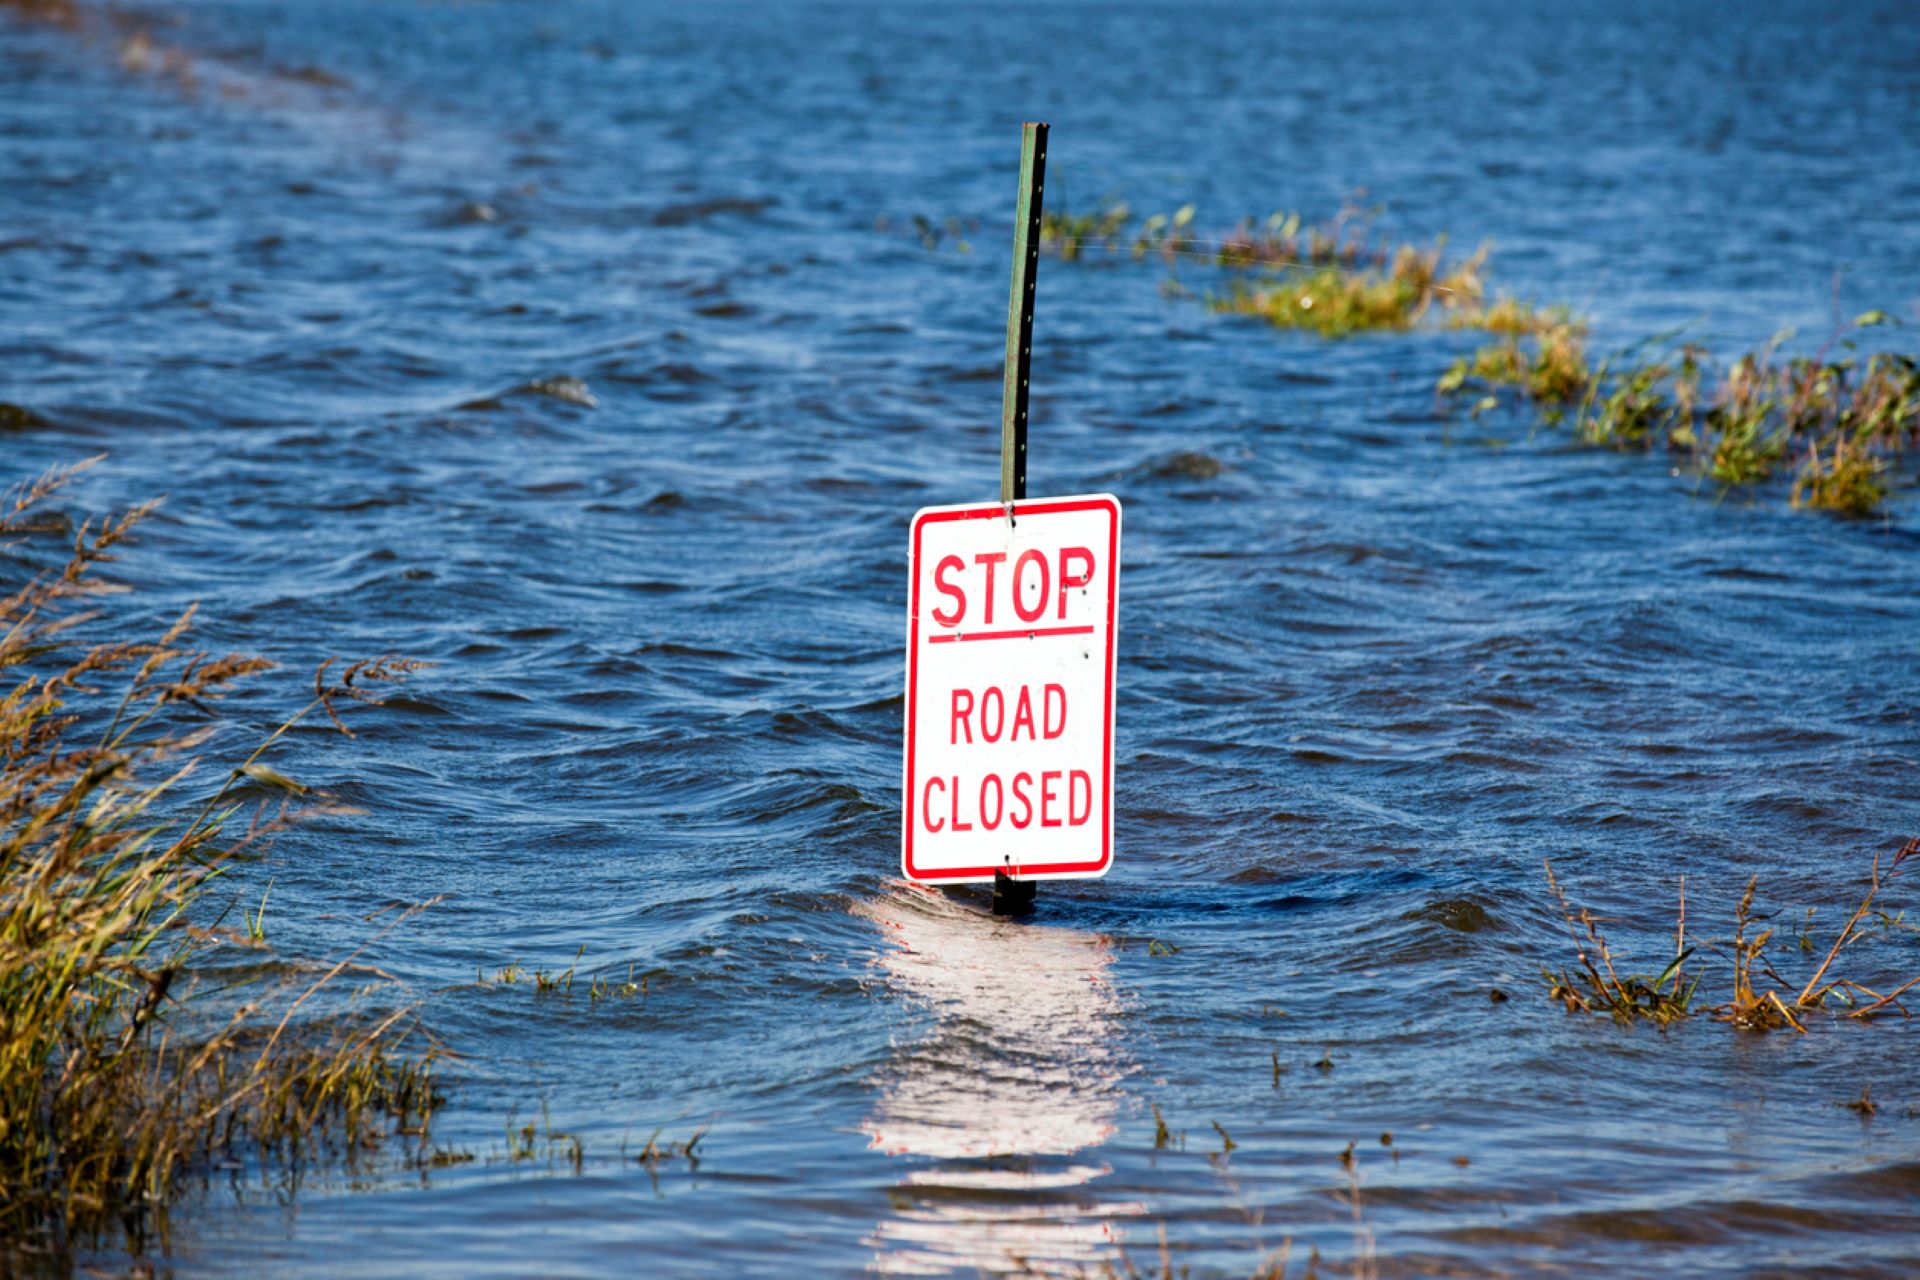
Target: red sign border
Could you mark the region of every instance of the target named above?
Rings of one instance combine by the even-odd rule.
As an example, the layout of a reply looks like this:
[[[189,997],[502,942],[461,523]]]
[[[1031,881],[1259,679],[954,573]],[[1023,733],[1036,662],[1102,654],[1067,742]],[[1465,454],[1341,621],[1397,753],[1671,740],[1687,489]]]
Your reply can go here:
[[[1117,640],[1118,550],[1121,521],[1121,504],[1113,495],[1100,494],[1061,498],[1024,500],[1011,504],[1013,517],[1100,510],[1109,514],[1109,586],[1106,616],[1106,703],[1102,801],[1102,855],[1092,862],[1017,864],[1012,869],[1017,878],[1098,878],[1110,869],[1113,852],[1113,778]],[[957,883],[990,881],[998,866],[917,871],[913,861],[914,729],[917,701],[920,601],[919,573],[922,532],[926,525],[960,520],[1008,518],[1008,505],[990,504],[924,508],[914,516],[910,533],[908,643],[904,724],[902,873],[916,883]]]

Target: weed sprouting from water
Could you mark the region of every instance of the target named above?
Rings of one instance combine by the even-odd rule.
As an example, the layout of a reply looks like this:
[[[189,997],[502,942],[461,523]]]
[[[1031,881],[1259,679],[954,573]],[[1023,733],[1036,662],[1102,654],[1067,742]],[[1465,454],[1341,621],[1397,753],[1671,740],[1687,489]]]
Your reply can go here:
[[[270,879],[266,888],[263,892],[258,907],[251,913],[243,912],[243,923],[247,940],[255,946],[264,946],[266,942],[265,913],[267,903],[274,882]]]
[[[696,1150],[708,1130],[704,1127],[696,1130],[684,1141],[661,1144],[660,1138],[665,1128],[656,1128],[639,1152],[632,1155],[633,1160],[652,1169],[675,1159],[682,1160],[691,1165],[697,1165],[699,1160]],[[623,1143],[622,1154],[627,1154]]]
[[[1482,292],[1481,274],[1485,261],[1485,250],[1443,272],[1443,244],[1426,248],[1400,246],[1385,266],[1356,270],[1340,266],[1322,266],[1300,271],[1283,271],[1269,282],[1253,287],[1239,286],[1208,302],[1214,311],[1261,317],[1277,327],[1309,330],[1325,337],[1341,337],[1364,331],[1410,329],[1437,306],[1466,316],[1472,312]]]
[[[616,998],[630,998],[645,993],[646,979],[644,975],[638,983],[634,979],[633,965],[630,961],[625,980],[620,982],[595,976],[590,986],[590,998],[594,1001]]]
[[[585,1143],[577,1134],[557,1129],[553,1126],[550,1108],[543,1101],[539,1126],[531,1121],[519,1126],[513,1113],[508,1114],[505,1124],[505,1161],[511,1165],[543,1159],[551,1166],[563,1159],[577,1176],[583,1171],[586,1157]]]
[[[1009,1255],[1007,1273],[1021,1275],[1076,1275],[1086,1280],[1183,1280],[1196,1274],[1191,1267],[1175,1265],[1175,1249],[1162,1222],[1155,1231],[1156,1259],[1143,1269],[1124,1243],[1117,1243],[1115,1256],[1096,1264],[1063,1264],[1055,1260]],[[1319,1280],[1328,1265],[1317,1247],[1310,1249],[1302,1271],[1292,1271],[1293,1238],[1283,1238],[1277,1248],[1269,1249],[1262,1240],[1263,1210],[1242,1200],[1229,1156],[1239,1145],[1217,1121],[1212,1124],[1224,1142],[1222,1151],[1207,1153],[1205,1158],[1232,1193],[1253,1232],[1253,1260],[1245,1274],[1252,1280],[1285,1280],[1296,1273],[1304,1280]],[[1376,1280],[1380,1274],[1376,1239],[1364,1212],[1362,1160],[1358,1142],[1350,1142],[1335,1154],[1341,1181],[1334,1195],[1350,1212],[1353,1237],[1351,1260],[1334,1266],[1335,1273],[1364,1280]],[[1380,1144],[1397,1166],[1400,1157],[1390,1133],[1380,1135]],[[1205,1274],[1238,1274],[1208,1270]]]
[[[965,220],[955,217],[949,217],[937,222],[922,215],[913,215],[896,229],[910,236],[926,250],[937,251],[949,243],[962,255],[972,252],[971,236],[979,234],[981,223],[976,219]],[[885,216],[876,219],[875,230],[887,234],[896,230],[895,221]]]
[[[1819,965],[1797,992],[1766,960],[1763,953],[1774,932],[1770,928],[1749,939],[1747,934],[1758,877],[1751,879],[1736,909],[1736,931],[1733,943],[1735,982],[1733,998],[1714,1012],[1718,1018],[1747,1029],[1768,1030],[1788,1026],[1805,1031],[1801,1019],[1813,1011],[1828,1008],[1829,1001],[1846,1009],[1848,1018],[1867,1021],[1891,1011],[1908,1016],[1898,998],[1920,982],[1920,976],[1907,979],[1884,994],[1850,979],[1828,978],[1841,953],[1867,936],[1866,920],[1881,890],[1908,859],[1920,854],[1920,837],[1906,841],[1882,870],[1882,855],[1874,855],[1867,892],[1843,925]],[[1765,990],[1755,986],[1756,975],[1770,984]]]
[[[1700,979],[1686,985],[1682,968],[1693,949],[1684,947],[1685,889],[1683,877],[1679,892],[1679,916],[1674,957],[1657,977],[1633,975],[1621,979],[1597,918],[1587,908],[1572,908],[1548,860],[1545,873],[1575,947],[1577,962],[1574,968],[1546,972],[1550,996],[1564,1004],[1569,1011],[1605,1012],[1624,1024],[1643,1018],[1661,1026],[1689,1016],[1691,1000]]]
[[[531,981],[536,996],[571,996],[580,958],[584,955],[585,947],[582,943],[567,971],[553,972],[538,969],[530,971],[516,961],[500,967],[490,979],[484,968],[476,968],[474,985],[481,987],[498,986],[517,986]],[[624,978],[592,974],[587,991],[589,1002],[596,1003],[603,1000],[624,999],[647,995],[652,974],[635,974],[635,964],[629,962]]]
[[[1795,477],[1790,499],[1793,506],[1829,510],[1852,516],[1871,515],[1888,491],[1882,481],[1889,468],[1887,462],[1862,444],[1852,442],[1837,433],[1825,441],[1827,452],[1823,454],[1821,440],[1807,440],[1805,458]]]
[[[1530,401],[1545,407],[1550,418],[1558,419],[1564,406],[1586,393],[1595,379],[1586,359],[1584,323],[1562,313],[1549,321],[1528,308],[1526,319],[1517,319],[1508,300],[1475,315],[1462,316],[1462,328],[1476,321],[1502,335],[1500,339],[1455,362],[1441,377],[1437,387],[1442,395],[1458,392],[1470,382],[1489,388],[1518,387]]]
[[[1866,358],[1827,358],[1836,345],[1850,351],[1855,344],[1843,327],[1815,357],[1781,358],[1779,348],[1790,333],[1730,363],[1709,386],[1710,352],[1686,343],[1664,359],[1605,361],[1591,370],[1584,359],[1584,326],[1566,320],[1537,329],[1511,333],[1454,363],[1436,384],[1442,397],[1479,389],[1476,414],[1499,403],[1497,392],[1514,387],[1552,423],[1571,415],[1573,433],[1583,444],[1625,450],[1663,450],[1688,458],[1697,472],[1724,489],[1766,482],[1797,456],[1800,460],[1790,493],[1792,505],[1853,516],[1870,515],[1887,494],[1894,461],[1920,442],[1920,369],[1910,357],[1882,353]],[[1879,322],[1871,312],[1853,325]]]
[[[1811,975],[1797,988],[1780,975],[1765,952],[1776,933],[1770,928],[1753,931],[1759,919],[1753,908],[1759,877],[1751,877],[1734,910],[1734,931],[1726,950],[1731,965],[1732,993],[1728,1001],[1709,1010],[1716,1019],[1746,1030],[1766,1031],[1790,1027],[1804,1034],[1806,1017],[1839,1006],[1849,1018],[1866,1021],[1891,1012],[1909,1016],[1899,997],[1920,983],[1920,975],[1907,979],[1883,993],[1854,980],[1830,976],[1835,960],[1869,933],[1868,921],[1880,892],[1907,860],[1920,854],[1920,838],[1906,841],[1882,870],[1883,856],[1875,854],[1866,892]],[[1626,1024],[1643,1018],[1664,1025],[1694,1015],[1693,997],[1702,979],[1686,982],[1681,966],[1699,950],[1720,951],[1718,945],[1690,940],[1686,928],[1685,888],[1682,882],[1673,960],[1657,978],[1619,977],[1609,946],[1592,911],[1571,907],[1549,861],[1546,868],[1549,886],[1567,923],[1578,959],[1574,968],[1545,972],[1550,996],[1573,1012],[1607,1013]]]
[[[550,974],[542,970],[536,970],[533,976],[537,993],[546,994],[558,993],[570,995],[574,976],[580,956],[584,954],[585,945],[583,943],[577,952],[573,962],[566,971],[555,974]]]
[[[1183,259],[1236,270],[1307,266],[1385,266],[1391,251],[1370,240],[1371,214],[1349,202],[1333,219],[1309,225],[1298,212],[1278,211],[1261,221],[1245,217],[1223,232],[1205,238],[1195,232],[1196,206],[1189,203],[1169,214],[1155,214],[1141,221],[1135,231],[1133,212],[1127,204],[1115,202],[1088,214],[1062,210],[1043,213],[1041,250],[1069,262],[1098,254],[1125,254],[1136,260],[1157,257],[1172,265]]]
[[[257,657],[209,655],[186,647],[191,608],[155,641],[77,642],[96,614],[75,607],[110,590],[97,576],[156,504],[144,504],[108,521],[81,525],[64,566],[26,579],[0,602],[0,665],[13,675],[0,697],[0,1141],[0,1222],[11,1235],[42,1234],[57,1244],[120,1224],[134,1243],[165,1227],[164,1210],[183,1174],[241,1148],[296,1164],[329,1147],[348,1159],[387,1132],[421,1137],[440,1098],[432,1083],[433,1049],[414,1057],[412,1008],[296,1020],[303,1007],[356,962],[357,951],[300,988],[258,989],[224,971],[217,991],[202,982],[221,946],[265,947],[264,900],[239,931],[222,928],[207,899],[222,872],[259,852],[294,817],[283,806],[300,788],[260,763],[265,752],[310,713],[370,697],[366,684],[399,678],[419,664],[387,659],[317,674],[313,697],[180,819],[164,813],[194,771],[212,731],[199,721],[223,694],[272,665]],[[23,484],[0,509],[0,535],[28,530],[31,509],[90,462]],[[282,810],[239,822],[245,783],[282,793]]]

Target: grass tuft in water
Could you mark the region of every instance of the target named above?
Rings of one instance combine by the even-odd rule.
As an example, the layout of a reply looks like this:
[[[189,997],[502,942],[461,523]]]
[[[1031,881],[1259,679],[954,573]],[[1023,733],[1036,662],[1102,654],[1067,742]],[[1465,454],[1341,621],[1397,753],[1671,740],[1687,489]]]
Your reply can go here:
[[[1806,442],[1806,455],[1795,477],[1790,499],[1793,506],[1832,511],[1851,516],[1871,515],[1889,490],[1882,481],[1889,468],[1887,462],[1864,445],[1852,442],[1837,433],[1824,442],[1812,440]]]
[[[1717,1018],[1742,1028],[1761,1031],[1790,1027],[1804,1033],[1803,1017],[1838,1005],[1850,1019],[1868,1021],[1892,1011],[1910,1017],[1898,998],[1920,982],[1920,975],[1904,981],[1884,994],[1858,982],[1829,976],[1840,954],[1870,935],[1869,915],[1883,887],[1909,859],[1920,855],[1920,837],[1906,841],[1882,870],[1882,854],[1874,855],[1867,892],[1843,925],[1818,966],[1798,990],[1778,973],[1764,953],[1775,932],[1769,928],[1749,937],[1749,927],[1756,921],[1752,908],[1758,877],[1751,878],[1736,908],[1736,927],[1732,945],[1734,988],[1732,999],[1714,1011]]]
[[[1715,1019],[1746,1030],[1765,1031],[1789,1028],[1805,1033],[1805,1019],[1816,1012],[1840,1010],[1849,1018],[1866,1022],[1889,1013],[1910,1016],[1898,998],[1920,983],[1919,975],[1881,992],[1857,981],[1831,976],[1835,960],[1874,931],[1902,927],[1903,918],[1875,909],[1880,891],[1908,860],[1920,855],[1920,838],[1906,841],[1882,870],[1883,856],[1875,854],[1867,891],[1809,977],[1797,988],[1780,975],[1766,952],[1776,930],[1753,928],[1762,918],[1753,911],[1759,878],[1751,878],[1735,907],[1735,931],[1725,950],[1732,969],[1732,998],[1710,1010]],[[1719,945],[1690,939],[1686,929],[1685,883],[1682,879],[1672,961],[1657,977],[1620,976],[1598,918],[1589,909],[1572,907],[1548,861],[1547,878],[1576,950],[1576,965],[1557,971],[1544,970],[1550,996],[1572,1012],[1604,1013],[1625,1024],[1644,1019],[1663,1026],[1696,1014],[1693,999],[1702,979],[1687,982],[1681,966],[1701,949],[1721,952]],[[1812,953],[1806,933],[1802,931],[1800,951]]]
[[[1277,327],[1308,330],[1324,337],[1342,337],[1365,331],[1411,329],[1437,306],[1467,315],[1473,311],[1483,291],[1481,276],[1487,251],[1443,271],[1443,244],[1425,248],[1399,246],[1386,266],[1356,270],[1336,265],[1282,273],[1268,283],[1254,287],[1236,286],[1225,295],[1209,299],[1210,308],[1218,312],[1259,316]]]
[[[1590,370],[1584,354],[1585,327],[1569,319],[1528,330],[1520,312],[1501,320],[1517,327],[1502,338],[1456,361],[1436,384],[1442,397],[1476,392],[1475,415],[1500,404],[1499,392],[1513,388],[1551,424],[1571,417],[1572,432],[1582,444],[1622,450],[1664,450],[1688,459],[1695,471],[1725,489],[1770,481],[1796,456],[1800,459],[1790,493],[1791,505],[1852,516],[1870,515],[1889,492],[1894,461],[1920,442],[1920,370],[1911,357],[1893,354],[1828,359],[1833,349],[1854,350],[1853,330],[1843,329],[1814,357],[1781,358],[1779,348],[1790,333],[1730,363],[1709,386],[1710,352],[1686,343],[1664,358],[1609,360]],[[1882,323],[1873,312],[1855,322]]]
[[[99,576],[157,503],[79,527],[63,563],[29,576],[19,574],[35,507],[96,459],[22,485],[0,503],[0,538],[15,537],[0,565],[23,579],[0,602],[0,665],[11,681],[0,689],[0,1227],[13,1239],[41,1236],[54,1248],[120,1226],[134,1245],[165,1228],[164,1210],[184,1174],[237,1155],[295,1165],[327,1149],[349,1158],[389,1133],[423,1137],[439,1098],[432,1081],[434,1050],[414,1054],[415,1019],[409,1006],[361,1015],[335,1001],[327,1017],[314,1016],[319,992],[355,965],[356,954],[291,986],[273,986],[220,963],[223,948],[265,948],[265,897],[239,930],[226,928],[209,895],[228,868],[260,854],[273,834],[301,815],[285,808],[302,789],[263,765],[262,756],[307,715],[373,699],[367,685],[398,679],[420,664],[385,658],[316,673],[313,696],[198,802],[174,816],[196,770],[206,768],[212,704],[272,664],[253,656],[208,654],[188,647],[192,608],[154,640],[79,639],[101,618],[90,606],[114,589]],[[243,821],[246,793],[278,795],[278,813],[264,801]]]
[[[1680,883],[1674,957],[1656,977],[1634,974],[1621,978],[1598,918],[1588,908],[1575,909],[1569,902],[1549,862],[1545,863],[1546,875],[1575,949],[1576,965],[1556,972],[1546,971],[1550,997],[1562,1003],[1570,1012],[1607,1013],[1622,1024],[1644,1019],[1662,1026],[1689,1016],[1692,997],[1700,979],[1687,982],[1682,968],[1694,949],[1684,946],[1685,882]]]
[[[1298,212],[1278,211],[1261,220],[1245,217],[1226,230],[1204,238],[1195,232],[1196,205],[1189,203],[1170,213],[1150,215],[1134,227],[1133,211],[1126,203],[1113,202],[1087,214],[1064,209],[1044,212],[1041,251],[1071,262],[1098,254],[1126,254],[1136,260],[1157,256],[1172,265],[1183,259],[1235,270],[1304,266],[1385,266],[1390,251],[1370,239],[1371,212],[1349,203],[1331,220],[1309,224]]]

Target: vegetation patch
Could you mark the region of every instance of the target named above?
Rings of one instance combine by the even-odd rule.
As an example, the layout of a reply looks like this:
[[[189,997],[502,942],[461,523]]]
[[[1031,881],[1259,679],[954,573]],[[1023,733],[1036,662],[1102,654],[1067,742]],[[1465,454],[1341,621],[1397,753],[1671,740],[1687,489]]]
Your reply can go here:
[[[1455,313],[1455,323],[1465,323],[1476,313],[1483,290],[1481,275],[1486,256],[1484,250],[1462,263],[1443,269],[1443,244],[1425,248],[1399,246],[1386,266],[1356,269],[1330,265],[1282,273],[1255,287],[1238,286],[1208,302],[1214,311],[1257,316],[1280,328],[1304,329],[1326,337],[1341,337],[1364,331],[1411,329],[1437,308]]]
[[[1542,409],[1548,422],[1567,423],[1582,444],[1626,450],[1659,450],[1683,457],[1696,472],[1724,487],[1761,483],[1793,466],[1792,505],[1856,516],[1871,514],[1889,490],[1889,477],[1904,454],[1920,442],[1920,368],[1910,356],[1888,353],[1857,355],[1857,330],[1888,322],[1883,312],[1871,312],[1841,330],[1816,356],[1785,358],[1778,352],[1786,333],[1760,351],[1744,354],[1713,377],[1711,353],[1698,345],[1684,344],[1662,358],[1609,361],[1590,371],[1582,349],[1583,331],[1570,321],[1510,334],[1456,362],[1438,381],[1443,397],[1479,389],[1476,413],[1499,404],[1499,392],[1510,389]]]
[[[1907,861],[1920,855],[1920,838],[1910,839],[1888,859],[1874,856],[1867,891],[1805,980],[1796,984],[1781,976],[1766,951],[1777,935],[1773,928],[1755,930],[1754,900],[1758,877],[1750,879],[1734,910],[1734,933],[1727,941],[1697,939],[1687,932],[1685,882],[1681,879],[1673,956],[1656,976],[1623,975],[1593,911],[1570,904],[1549,862],[1546,866],[1548,883],[1567,926],[1577,959],[1571,967],[1544,971],[1550,996],[1572,1012],[1601,1013],[1628,1024],[1644,1019],[1663,1026],[1703,1011],[1693,1003],[1702,977],[1688,977],[1682,967],[1701,951],[1726,957],[1730,969],[1731,993],[1725,1002],[1706,1009],[1715,1019],[1743,1029],[1763,1031],[1790,1028],[1804,1034],[1808,1017],[1827,1012],[1863,1022],[1891,1014],[1911,1016],[1899,999],[1920,982],[1920,975],[1887,987],[1884,992],[1835,973],[1835,961],[1874,931],[1875,922],[1884,927],[1900,922],[1875,907],[1882,889]],[[1803,954],[1818,952],[1809,932],[1811,910],[1799,936]]]
[[[1070,261],[1101,254],[1123,255],[1139,260],[1154,257],[1175,266],[1183,258],[1230,269],[1313,266],[1384,267],[1391,257],[1391,248],[1375,242],[1370,234],[1371,214],[1350,204],[1331,220],[1308,224],[1298,212],[1278,211],[1259,222],[1246,217],[1227,230],[1205,238],[1195,232],[1196,206],[1190,203],[1172,212],[1152,215],[1135,224],[1133,212],[1125,203],[1111,203],[1094,212],[1046,211],[1042,218],[1042,252]]]
[[[1176,271],[1184,262],[1240,275],[1203,299],[1210,309],[1328,338],[1438,326],[1484,331],[1494,339],[1453,363],[1437,380],[1444,400],[1469,395],[1475,416],[1517,401],[1535,407],[1548,425],[1565,425],[1581,444],[1602,448],[1672,452],[1723,490],[1767,481],[1791,472],[1790,504],[1850,516],[1871,515],[1897,484],[1904,456],[1920,439],[1920,369],[1911,355],[1861,354],[1850,330],[1895,323],[1883,310],[1864,313],[1813,356],[1782,357],[1783,334],[1764,349],[1718,366],[1707,349],[1687,342],[1653,358],[1631,352],[1593,363],[1587,323],[1569,309],[1498,294],[1488,301],[1488,250],[1449,260],[1444,236],[1429,245],[1396,244],[1374,234],[1374,212],[1349,205],[1331,219],[1310,223],[1293,211],[1245,219],[1208,236],[1197,233],[1195,205],[1140,219],[1126,203],[1112,202],[1086,213],[1061,208],[1043,214],[1041,251],[1064,261],[1158,259]],[[929,249],[951,242],[967,248],[981,223],[913,218],[910,231]],[[1167,291],[1190,293],[1175,277]]]

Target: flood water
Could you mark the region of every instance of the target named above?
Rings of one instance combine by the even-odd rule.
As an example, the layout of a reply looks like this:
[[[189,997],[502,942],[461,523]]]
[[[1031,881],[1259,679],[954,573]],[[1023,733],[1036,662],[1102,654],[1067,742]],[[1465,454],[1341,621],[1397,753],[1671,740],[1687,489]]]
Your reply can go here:
[[[1722,940],[1753,873],[1789,979],[1811,967],[1788,934],[1809,906],[1824,940],[1862,891],[1869,857],[1920,831],[1920,511],[1907,490],[1865,522],[1790,511],[1781,488],[1721,495],[1657,457],[1581,451],[1519,419],[1447,417],[1432,382],[1475,335],[1432,331],[1329,342],[1211,314],[1153,263],[1041,263],[1030,490],[1119,495],[1127,524],[1120,618],[1116,866],[1105,880],[1043,887],[1031,922],[993,920],[978,893],[930,894],[898,882],[906,526],[915,508],[995,497],[1002,330],[1019,121],[1052,121],[1048,206],[1198,207],[1202,230],[1285,207],[1324,217],[1362,188],[1388,236],[1493,243],[1498,286],[1589,313],[1600,349],[1678,326],[1727,354],[1920,296],[1920,26],[1902,6],[1502,6],[453,3],[214,1],[137,8],[70,29],[0,7],[0,397],[34,416],[0,425],[5,480],[106,450],[60,505],[74,515],[166,492],[165,511],[113,571],[140,591],[113,608],[156,624],[198,599],[204,644],[267,653],[290,669],[226,709],[222,746],[250,742],[325,655],[398,652],[436,662],[353,740],[303,735],[278,764],[367,812],[301,829],[235,882],[289,956],[345,955],[386,905],[443,897],[369,950],[457,1054],[435,1140],[470,1163],[316,1174],[294,1195],[248,1175],[195,1192],[156,1266],[179,1276],[1059,1275],[1123,1262],[1244,1276],[1284,1240],[1343,1274],[1898,1275],[1920,1272],[1920,1102],[1912,1025],[1816,1019],[1807,1036],[1743,1034],[1702,1017],[1663,1032],[1564,1014],[1539,974],[1572,958],[1541,869],[1546,856],[1644,968],[1664,965],[1683,871],[1692,930]],[[1870,986],[1920,972],[1920,934],[1886,927],[1846,962]],[[508,1159],[508,1118],[580,1136],[584,1152]],[[571,996],[474,980],[510,964],[560,971],[579,958]],[[968,253],[898,232],[914,217],[980,219]],[[633,973],[644,995],[592,1001],[584,987]],[[694,1161],[631,1158],[703,1130]],[[1730,994],[1716,960],[1701,1000]]]

